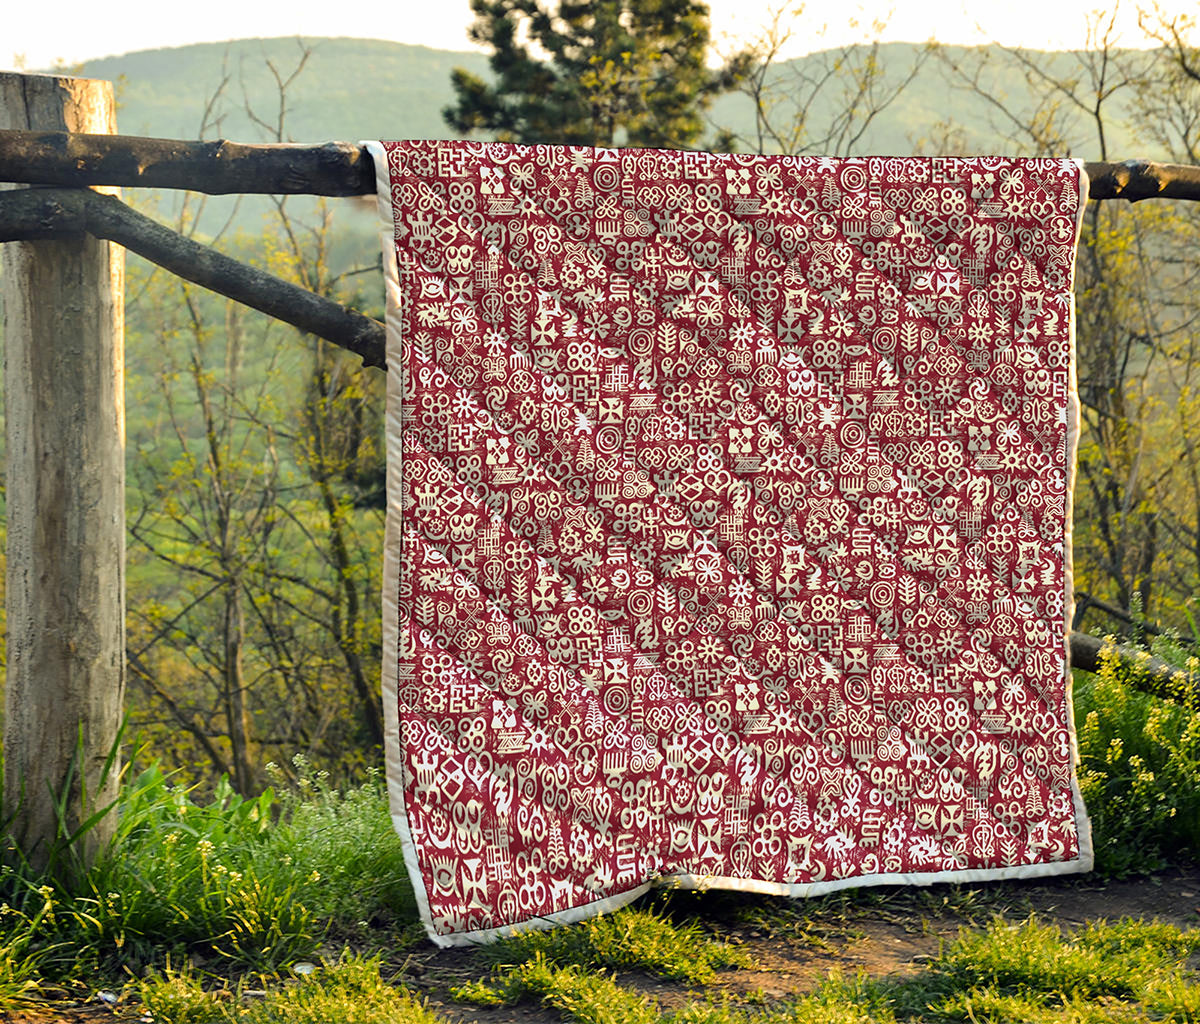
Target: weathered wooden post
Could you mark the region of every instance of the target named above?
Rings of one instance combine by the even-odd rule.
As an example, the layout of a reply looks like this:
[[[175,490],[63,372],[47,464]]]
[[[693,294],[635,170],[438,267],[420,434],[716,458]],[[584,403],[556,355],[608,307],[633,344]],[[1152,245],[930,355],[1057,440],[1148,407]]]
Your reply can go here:
[[[56,800],[65,800],[65,825],[70,831],[116,797],[116,761],[105,776],[104,765],[117,740],[124,696],[124,498],[123,249],[81,234],[78,238],[2,244],[7,466],[7,674],[4,732],[4,812],[15,840],[35,866],[47,866],[58,829]],[[115,133],[115,99],[109,82],[47,75],[0,74],[0,128]],[[110,813],[78,850],[88,860],[111,835],[116,815]]]

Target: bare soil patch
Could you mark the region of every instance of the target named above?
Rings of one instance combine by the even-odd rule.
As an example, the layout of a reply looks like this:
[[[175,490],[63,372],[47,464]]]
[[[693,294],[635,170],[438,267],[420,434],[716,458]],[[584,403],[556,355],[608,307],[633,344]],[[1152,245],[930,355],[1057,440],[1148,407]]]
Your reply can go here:
[[[874,978],[911,976],[938,953],[943,941],[954,939],[962,927],[982,927],[996,915],[1015,922],[1033,915],[1073,931],[1092,921],[1132,918],[1155,919],[1184,928],[1200,927],[1200,867],[1190,865],[1135,879],[1103,882],[1086,877],[1038,882],[1013,882],[982,885],[969,892],[947,886],[887,891],[877,900],[847,894],[842,906],[813,912],[813,905],[777,899],[709,894],[714,906],[704,910],[715,937],[740,945],[752,956],[757,968],[722,970],[710,988],[737,997],[760,997],[770,1002],[810,992],[835,970],[849,976],[861,971]],[[489,973],[472,952],[429,949],[414,954],[404,983],[423,991],[433,1005],[450,1020],[464,1024],[558,1024],[562,1015],[524,1005],[510,1009],[484,1010],[455,1003],[449,996],[450,987]],[[619,981],[654,998],[664,1010],[675,1010],[703,994],[700,989],[639,974],[618,974]],[[742,904],[734,914],[730,903]]]

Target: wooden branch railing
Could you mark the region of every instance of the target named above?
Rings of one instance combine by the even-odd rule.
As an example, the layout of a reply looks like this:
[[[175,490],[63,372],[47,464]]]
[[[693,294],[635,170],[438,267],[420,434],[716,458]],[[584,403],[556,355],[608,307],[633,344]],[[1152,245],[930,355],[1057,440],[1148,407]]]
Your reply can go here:
[[[384,325],[331,300],[241,262],[183,236],[128,207],[117,198],[85,189],[33,189],[0,192],[0,241],[23,241],[86,234],[117,243],[179,276],[327,340],[358,355],[365,365],[386,368]]]
[[[1118,665],[1125,673],[1125,681],[1137,689],[1161,697],[1176,699],[1185,694],[1194,694],[1200,686],[1200,677],[1151,655],[1145,651],[1124,645],[1113,645],[1111,649]],[[1101,654],[1107,644],[1104,640],[1072,630],[1069,634],[1071,667],[1097,673],[1101,666]]]
[[[242,193],[295,194],[346,196],[375,193],[375,169],[369,153],[357,143],[333,142],[315,146],[237,143],[226,141],[187,141],[133,136],[23,131],[0,131],[0,181],[60,186],[118,185],[181,189],[215,195]]]
[[[345,196],[375,193],[375,173],[371,157],[361,145],[338,141],[317,145],[244,144],[225,141],[189,141],[127,136],[56,132],[0,131],[0,181],[59,186],[115,185],[184,189],[211,194],[254,193]],[[1092,199],[1124,199],[1134,203],[1151,197],[1200,200],[1200,168],[1141,160],[1116,162],[1089,162],[1085,165],[1091,184],[1089,194]]]

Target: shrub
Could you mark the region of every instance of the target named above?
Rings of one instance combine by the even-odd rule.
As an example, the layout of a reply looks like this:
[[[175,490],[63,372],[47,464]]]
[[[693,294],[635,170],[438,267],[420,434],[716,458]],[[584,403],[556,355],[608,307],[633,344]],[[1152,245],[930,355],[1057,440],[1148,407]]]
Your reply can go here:
[[[415,917],[400,842],[391,825],[384,788],[376,771],[360,786],[337,791],[300,757],[301,785],[279,797],[272,788],[253,798],[240,797],[223,778],[209,799],[174,784],[156,763],[121,788],[117,836],[80,881],[49,884],[31,876],[28,868],[6,867],[0,881],[12,918],[38,921],[38,946],[54,945],[60,970],[159,963],[172,953],[223,957],[231,969],[270,971],[299,957],[313,954],[327,934],[365,933],[371,926]]]
[[[365,783],[340,790],[330,787],[327,773],[315,771],[300,755],[292,759],[300,782],[281,796],[279,821],[266,838],[257,856],[265,869],[271,862],[292,868],[302,876],[301,899],[336,934],[345,937],[360,937],[379,924],[416,921],[417,913],[412,887],[405,870],[402,844],[391,820],[385,783],[379,769],[368,768]]]
[[[1075,708],[1080,754],[1079,783],[1092,820],[1098,870],[1112,875],[1156,869],[1169,857],[1193,854],[1200,846],[1200,712],[1194,692],[1181,692],[1176,700],[1166,700],[1137,691],[1124,682],[1128,669],[1118,666],[1111,647],[1102,652],[1100,672],[1093,676],[1078,674],[1075,687]]]

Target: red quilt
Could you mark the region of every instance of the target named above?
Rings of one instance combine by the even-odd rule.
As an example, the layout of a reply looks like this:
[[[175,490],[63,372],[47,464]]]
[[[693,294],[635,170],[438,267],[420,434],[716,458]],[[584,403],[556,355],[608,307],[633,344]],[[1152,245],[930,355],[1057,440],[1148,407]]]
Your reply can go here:
[[[1064,623],[1070,604],[1070,515],[1076,423],[1071,289],[1079,216],[1088,185],[1078,162],[1047,159],[831,159],[438,142],[373,143],[387,228],[391,402],[385,682],[393,807],[428,930],[439,944],[485,941],[514,926],[569,921],[628,902],[656,880],[802,896],[849,885],[983,879],[1087,870],[1090,832],[1076,784]]]

